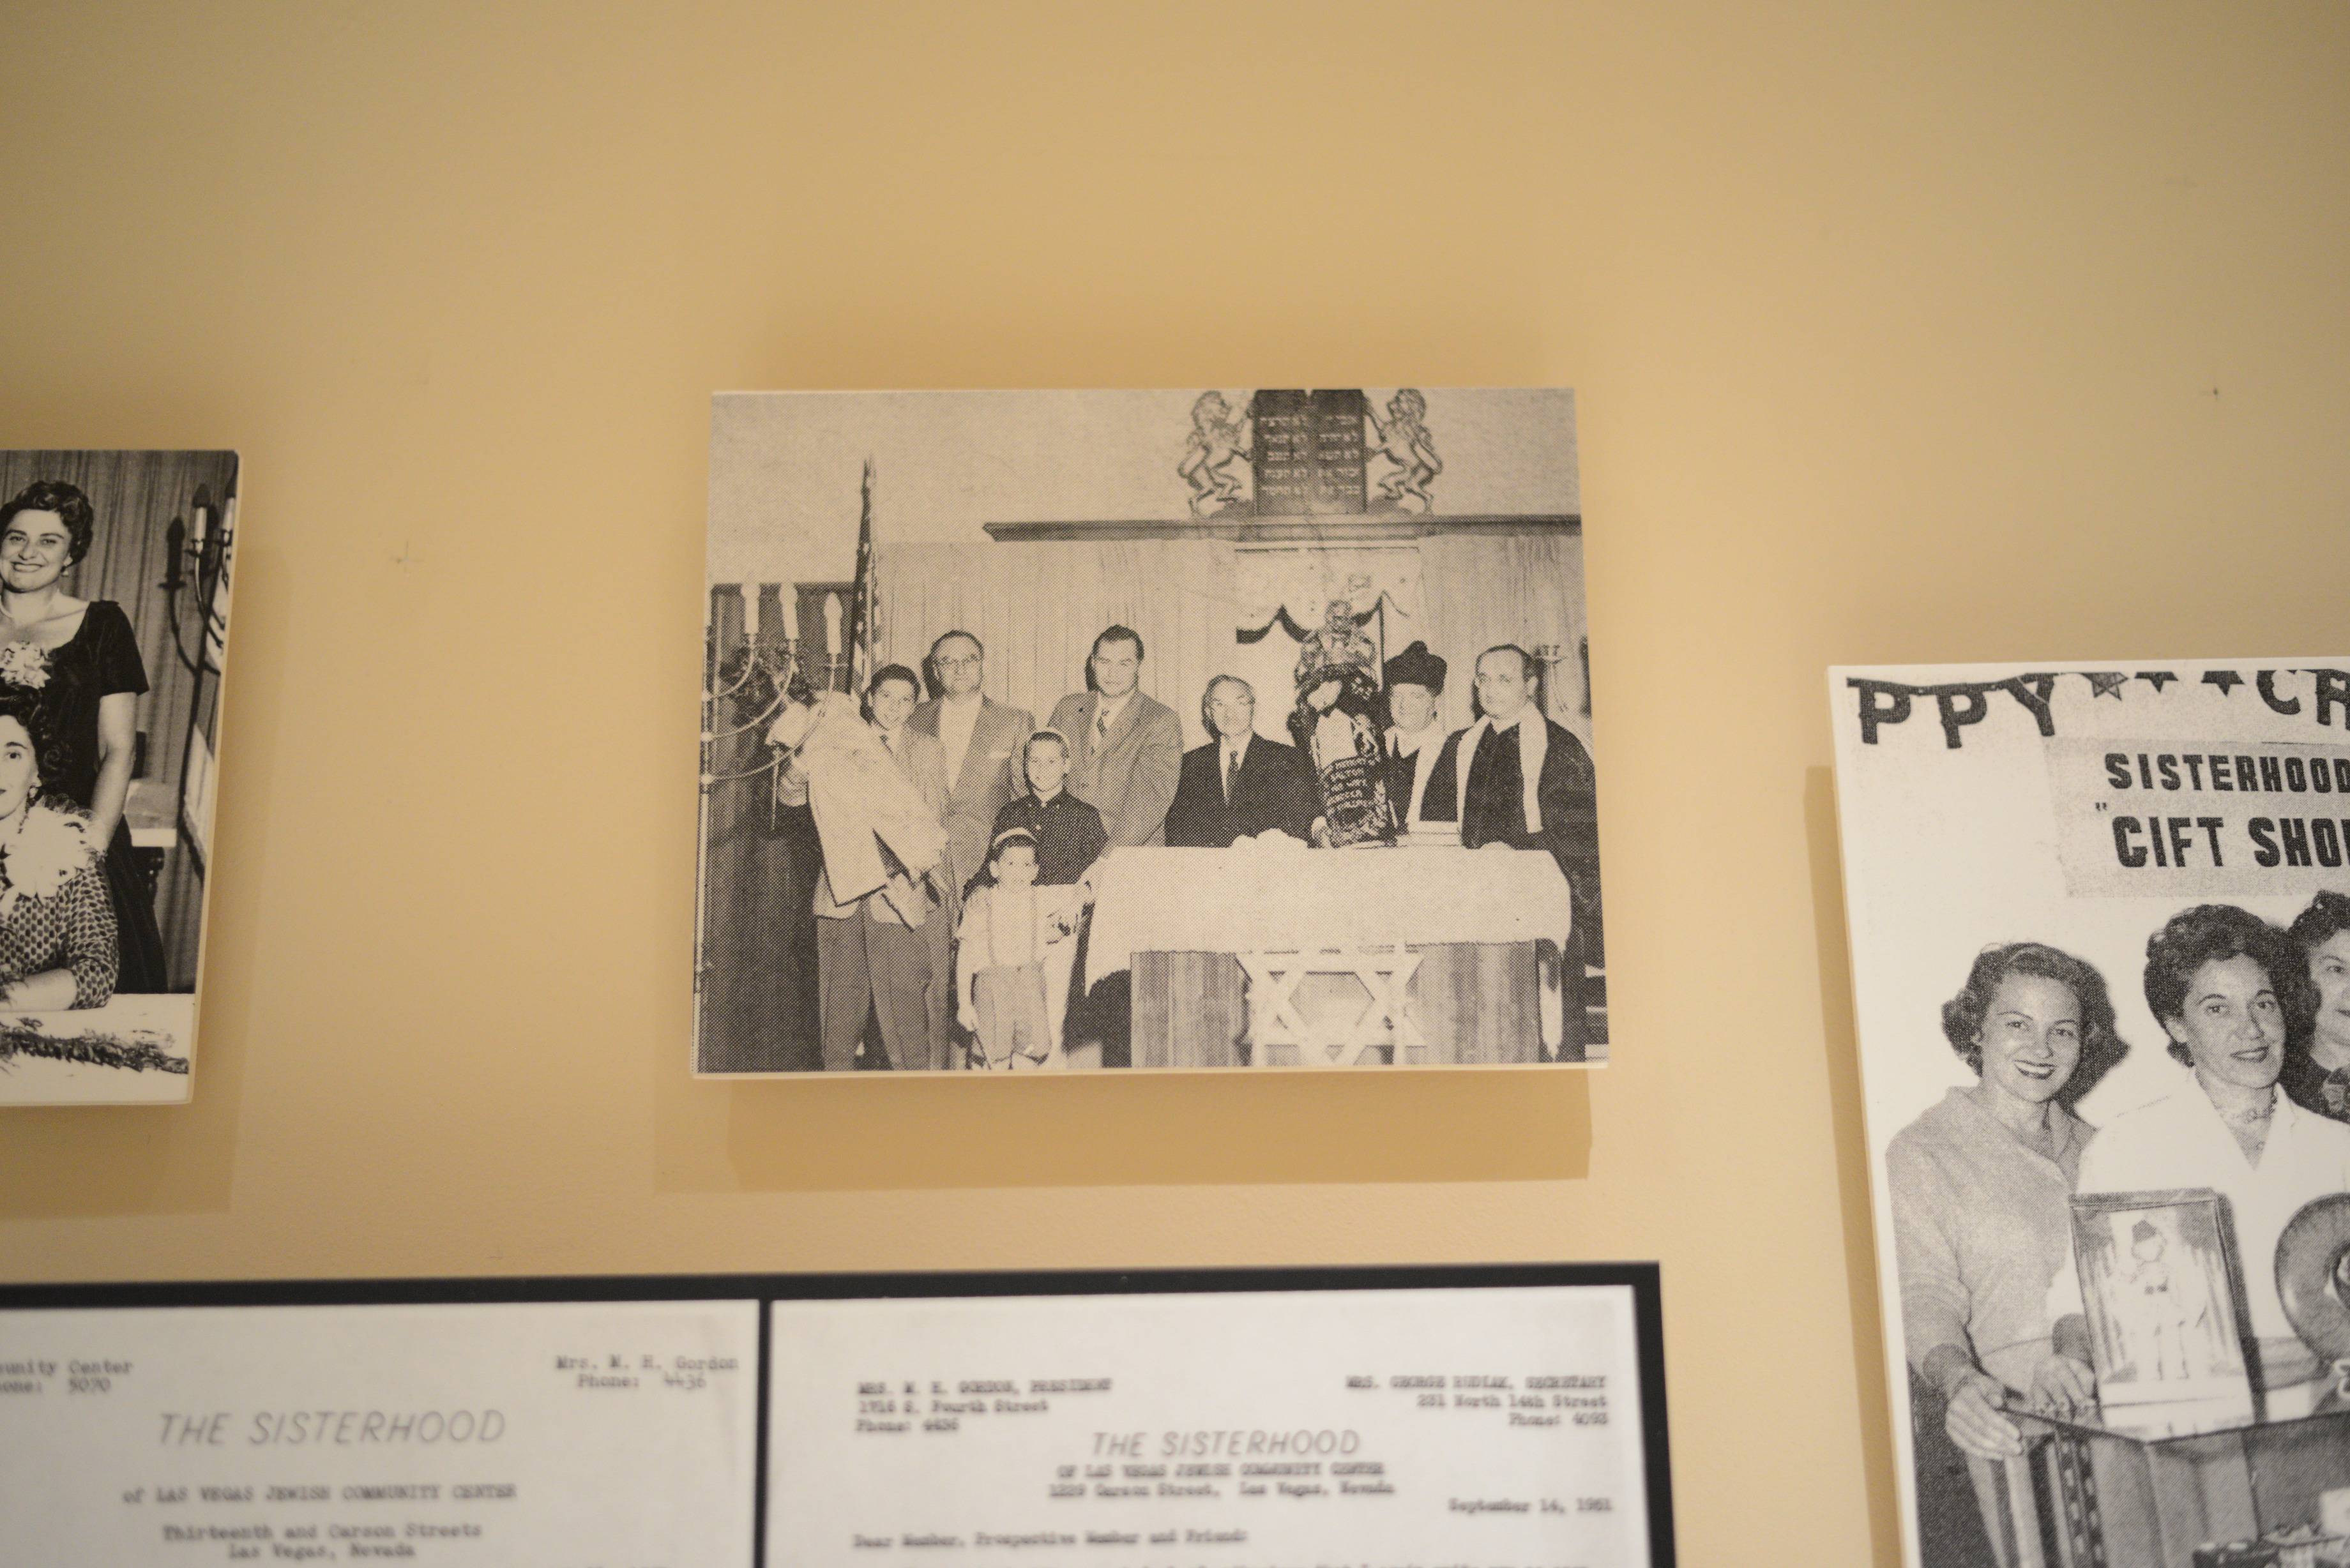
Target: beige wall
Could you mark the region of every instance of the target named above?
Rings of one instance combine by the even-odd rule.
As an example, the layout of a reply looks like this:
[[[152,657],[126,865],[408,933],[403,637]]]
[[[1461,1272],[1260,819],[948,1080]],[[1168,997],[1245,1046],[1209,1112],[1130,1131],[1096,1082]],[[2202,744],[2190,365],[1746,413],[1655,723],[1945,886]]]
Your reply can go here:
[[[1691,1563],[1889,1563],[1898,1551],[1822,697],[1825,663],[2341,651],[2350,462],[2350,17],[2337,5],[52,5],[8,6],[0,445],[240,447],[247,462],[204,1044],[190,1108],[0,1112],[0,1274],[17,1279],[1661,1258],[1681,1534]],[[1584,1076],[712,1085],[686,1077],[708,394],[716,388],[1360,384],[1571,384],[1578,396],[1618,1065]]]

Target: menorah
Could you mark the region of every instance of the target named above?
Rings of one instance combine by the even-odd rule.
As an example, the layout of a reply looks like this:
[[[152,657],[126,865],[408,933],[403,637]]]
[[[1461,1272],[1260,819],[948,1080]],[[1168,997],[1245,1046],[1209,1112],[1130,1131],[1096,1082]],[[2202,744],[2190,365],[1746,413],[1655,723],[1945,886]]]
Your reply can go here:
[[[757,765],[733,772],[719,772],[719,748],[727,741],[772,723],[796,679],[808,693],[847,690],[851,682],[851,659],[843,628],[849,617],[850,585],[842,582],[795,584],[800,637],[792,636],[783,584],[713,584],[705,649],[705,678],[702,697],[702,787],[705,792],[718,783],[759,777],[772,771],[776,758],[765,754]],[[735,630],[735,605],[740,604],[740,630]]]
[[[718,746],[730,739],[754,732],[764,733],[785,703],[798,661],[795,639],[748,635],[731,650],[722,650],[720,629],[713,625],[706,637],[706,682],[702,700],[702,768],[699,785],[705,794],[719,783],[760,777],[773,771],[778,761],[770,750],[755,766],[727,773],[716,772]],[[739,722],[726,724],[728,708],[747,701],[755,706],[750,717]]]

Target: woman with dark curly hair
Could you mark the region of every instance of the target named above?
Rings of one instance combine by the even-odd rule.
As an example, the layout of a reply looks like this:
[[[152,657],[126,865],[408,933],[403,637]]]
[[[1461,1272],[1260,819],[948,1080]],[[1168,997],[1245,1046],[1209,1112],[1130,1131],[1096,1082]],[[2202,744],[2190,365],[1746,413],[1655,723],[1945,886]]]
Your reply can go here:
[[[42,798],[43,783],[54,768],[58,753],[42,705],[32,693],[0,686],[0,1010],[35,1012],[96,1007],[107,1002],[114,988],[117,961],[114,918],[86,815],[68,804]]]
[[[2350,898],[2334,891],[2319,891],[2287,932],[2306,954],[2311,993],[2305,1026],[2291,1030],[2279,1086],[2300,1106],[2337,1121],[2350,1122]]]
[[[47,786],[88,813],[88,831],[103,855],[103,870],[116,921],[121,962],[115,990],[158,992],[169,987],[164,950],[146,883],[133,861],[130,831],[123,819],[135,753],[137,700],[149,687],[133,629],[120,606],[109,600],[84,601],[62,591],[59,579],[89,550],[95,534],[95,511],[85,493],[70,483],[38,481],[0,506],[0,687],[31,691],[48,712],[58,744],[58,765],[46,776]]]
[[[2306,1413],[2321,1369],[2291,1324],[2279,1296],[2274,1266],[2278,1240],[2294,1213],[2316,1197],[2350,1189],[2350,1129],[2304,1111],[2277,1091],[2289,1018],[2299,1014],[2307,961],[2290,936],[2234,905],[2200,905],[2177,914],[2148,940],[2144,982],[2147,1006],[2169,1035],[2168,1052],[2186,1070],[2164,1097],[2111,1119],[2083,1158],[2079,1189],[2083,1193],[2210,1188],[2227,1199],[2251,1336],[2246,1358],[2271,1417]],[[2075,1280],[2052,1295],[2057,1349],[2086,1369],[2093,1357]]]
[[[1976,958],[1962,991],[1942,1007],[1942,1029],[1953,1051],[1979,1075],[1974,1085],[1953,1089],[1891,1140],[1887,1157],[1907,1356],[1918,1382],[1940,1397],[1947,1436],[1967,1456],[1991,1539],[2000,1538],[1991,1509],[1991,1463],[2022,1452],[2022,1434],[2002,1411],[2015,1395],[2029,1395],[2039,1406],[2070,1407],[2089,1397],[2091,1386],[2076,1367],[2052,1355],[2046,1305],[2051,1282],[2070,1267],[2069,1199],[2092,1131],[2059,1098],[2118,1053],[2115,1014],[2104,981],[2092,965],[2050,946],[2021,941],[1988,948]]]

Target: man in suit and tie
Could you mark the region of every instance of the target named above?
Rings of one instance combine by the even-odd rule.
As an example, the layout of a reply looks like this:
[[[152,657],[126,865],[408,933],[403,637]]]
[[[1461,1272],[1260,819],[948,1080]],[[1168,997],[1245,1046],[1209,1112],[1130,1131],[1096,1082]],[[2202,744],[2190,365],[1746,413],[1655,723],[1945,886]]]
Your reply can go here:
[[[963,888],[985,863],[996,816],[1006,802],[1024,792],[1016,753],[1035,727],[1028,711],[993,701],[982,693],[984,649],[977,636],[959,629],[941,634],[931,647],[928,661],[939,696],[916,708],[908,727],[941,742],[949,789],[944,819],[949,839],[948,874],[943,877],[951,902],[958,903]]]
[[[1523,647],[1504,643],[1481,653],[1474,667],[1479,720],[1450,736],[1439,753],[1422,797],[1421,818],[1428,822],[1458,821],[1463,846],[1473,849],[1491,845],[1548,851],[1570,884],[1575,930],[1562,946],[1562,986],[1565,1000],[1565,1047],[1570,1059],[1580,1059],[1583,1040],[1581,992],[1585,961],[1603,965],[1595,769],[1588,753],[1572,733],[1546,718],[1538,706],[1539,668]]]
[[[1175,798],[1165,818],[1165,839],[1170,846],[1225,847],[1238,839],[1274,828],[1299,840],[1309,840],[1317,801],[1304,756],[1294,748],[1253,733],[1253,690],[1245,680],[1221,674],[1210,681],[1202,699],[1202,719],[1214,740],[1184,754]]]
[[[1088,661],[1092,690],[1070,694],[1056,703],[1047,726],[1068,739],[1070,757],[1068,793],[1097,809],[1110,847],[1163,844],[1163,823],[1176,790],[1182,757],[1180,724],[1173,711],[1136,689],[1145,649],[1139,633],[1115,624],[1096,636]],[[1075,1044],[1097,1040],[1102,1067],[1128,1066],[1130,1033],[1129,1001],[1123,971],[1111,982],[1097,989],[1067,1020],[1064,1041]],[[1076,966],[1081,973],[1086,961],[1081,950]]]
[[[1174,711],[1136,689],[1145,649],[1139,634],[1117,624],[1097,634],[1088,660],[1094,690],[1067,695],[1056,704],[1047,726],[1068,738],[1071,753],[1070,792],[1097,809],[1112,846],[1163,843],[1163,823],[1175,794],[1182,761],[1180,725]]]

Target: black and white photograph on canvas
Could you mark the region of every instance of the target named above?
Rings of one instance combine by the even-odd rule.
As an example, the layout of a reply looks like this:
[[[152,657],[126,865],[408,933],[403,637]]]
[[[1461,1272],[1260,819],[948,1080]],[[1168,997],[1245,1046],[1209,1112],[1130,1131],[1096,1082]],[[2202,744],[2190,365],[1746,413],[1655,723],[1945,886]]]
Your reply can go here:
[[[1572,392],[1391,389],[724,394],[712,403],[694,1065],[700,1074],[1596,1064],[1609,1059],[1593,729]]]
[[[1850,669],[1829,672],[1844,868],[1884,1318],[1910,1563],[1938,1568],[2038,1563],[2201,1563],[2201,1548],[2244,1543],[2229,1563],[2278,1562],[2278,1543],[2317,1541],[2350,1490],[2350,660],[2269,658]]]
[[[219,717],[239,475],[237,455],[224,452],[0,452],[0,1104],[176,1102],[189,1097],[214,796]]]

